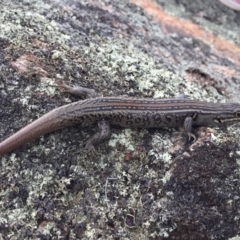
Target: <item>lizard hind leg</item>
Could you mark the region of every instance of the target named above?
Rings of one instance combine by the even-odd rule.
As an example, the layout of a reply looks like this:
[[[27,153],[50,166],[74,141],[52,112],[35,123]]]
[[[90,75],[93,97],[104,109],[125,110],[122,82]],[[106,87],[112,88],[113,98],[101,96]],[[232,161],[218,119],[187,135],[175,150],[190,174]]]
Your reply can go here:
[[[58,84],[57,88],[58,87],[63,91],[61,92],[66,92],[76,96],[83,97],[87,96],[87,98],[92,98],[97,97],[99,96],[94,89],[87,88],[81,87],[76,87],[78,86],[73,87],[68,85],[64,82],[63,82],[59,84]]]
[[[104,120],[102,120],[98,122],[98,132],[97,132],[85,141],[85,149],[89,152],[95,152],[95,147],[97,144],[101,143],[109,138],[111,133],[110,131],[110,127],[108,122]]]

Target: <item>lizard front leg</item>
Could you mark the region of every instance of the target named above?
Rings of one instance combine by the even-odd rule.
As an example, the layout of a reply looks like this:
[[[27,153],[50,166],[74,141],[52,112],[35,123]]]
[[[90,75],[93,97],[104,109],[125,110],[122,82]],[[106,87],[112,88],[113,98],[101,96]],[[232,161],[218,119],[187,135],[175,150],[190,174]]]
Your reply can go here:
[[[192,126],[193,118],[191,117],[186,117],[186,119],[184,121],[184,128],[185,132],[188,136],[189,137],[189,141],[191,140],[191,136],[194,140],[195,143],[196,139],[196,136],[191,132],[192,128]]]

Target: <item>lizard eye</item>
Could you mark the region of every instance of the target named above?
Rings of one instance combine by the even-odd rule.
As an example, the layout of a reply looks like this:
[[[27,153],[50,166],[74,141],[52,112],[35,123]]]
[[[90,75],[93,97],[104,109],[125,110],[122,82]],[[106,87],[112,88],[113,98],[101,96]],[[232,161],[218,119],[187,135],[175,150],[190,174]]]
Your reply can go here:
[[[235,115],[236,117],[240,117],[240,112],[236,112]]]
[[[221,123],[223,123],[221,119],[214,119],[214,122],[218,124]]]

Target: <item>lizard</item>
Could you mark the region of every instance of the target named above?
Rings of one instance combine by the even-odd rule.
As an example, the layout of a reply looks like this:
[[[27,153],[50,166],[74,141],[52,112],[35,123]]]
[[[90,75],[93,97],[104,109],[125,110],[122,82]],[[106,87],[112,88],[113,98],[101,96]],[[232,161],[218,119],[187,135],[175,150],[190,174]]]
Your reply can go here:
[[[73,125],[78,124],[86,125],[98,123],[98,131],[85,142],[85,148],[89,151],[94,151],[94,147],[105,140],[110,137],[110,125],[116,125],[122,127],[133,128],[156,128],[169,127],[173,128],[183,126],[186,134],[195,141],[196,137],[192,132],[192,126],[221,126],[227,123],[233,123],[240,120],[240,103],[217,103],[181,98],[165,98],[167,99],[151,98],[111,97],[101,97],[92,89],[81,87],[72,87],[64,83],[59,86],[66,92],[77,95],[86,95],[91,98],[71,103],[54,109],[44,115],[21,129],[11,136],[0,142],[0,156],[12,151],[29,142],[45,134]]]

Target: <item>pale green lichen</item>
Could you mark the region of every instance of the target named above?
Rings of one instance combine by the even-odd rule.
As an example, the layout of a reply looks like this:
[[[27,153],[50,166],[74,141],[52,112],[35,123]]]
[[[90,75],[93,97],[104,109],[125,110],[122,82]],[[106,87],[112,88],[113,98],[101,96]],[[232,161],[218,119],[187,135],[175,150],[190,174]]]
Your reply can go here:
[[[172,162],[172,157],[169,153],[169,149],[172,145],[172,144],[171,140],[167,138],[159,133],[158,133],[154,135],[152,139],[152,143],[153,149],[149,151],[149,155],[151,156],[151,155],[155,157],[157,159],[154,161],[163,161],[164,163],[171,164]]]
[[[240,236],[234,236],[236,237],[229,238],[229,240],[240,240]]]
[[[122,133],[118,134],[111,134],[111,138],[108,143],[110,147],[115,148],[116,148],[117,144],[122,144],[120,145],[125,146],[126,149],[130,150],[134,150],[134,144],[131,136],[132,134],[132,130],[130,129],[123,129]]]
[[[68,41],[70,37],[59,32],[57,25],[54,21],[50,21],[44,16],[36,12],[25,12],[20,9],[12,9],[12,10],[8,7],[4,6],[1,12],[0,17],[0,37],[3,38],[11,39],[12,44],[20,44],[24,47],[29,46],[30,42],[29,37],[38,39],[45,42],[52,43],[58,43],[65,46],[66,41]],[[12,38],[14,32],[15,37]],[[38,31],[33,31],[36,30]]]

